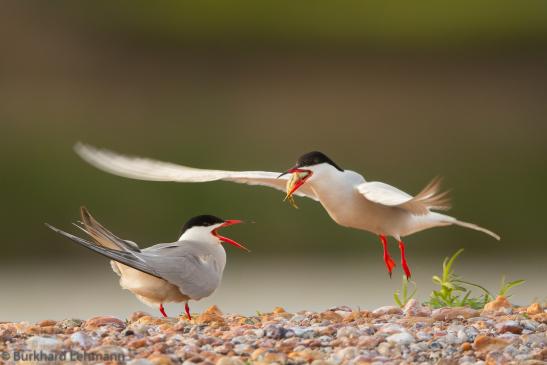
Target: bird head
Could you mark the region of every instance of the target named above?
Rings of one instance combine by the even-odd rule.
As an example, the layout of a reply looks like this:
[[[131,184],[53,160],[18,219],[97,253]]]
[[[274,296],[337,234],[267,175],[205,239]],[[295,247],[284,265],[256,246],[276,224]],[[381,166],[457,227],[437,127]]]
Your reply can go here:
[[[317,151],[313,151],[300,156],[294,166],[277,177],[279,178],[287,174],[292,174],[292,178],[288,180],[287,189],[287,195],[285,199],[292,199],[292,195],[302,186],[307,183],[316,179],[321,179],[322,176],[333,170],[344,171],[343,169],[322,152]]]
[[[224,220],[218,217],[211,215],[199,215],[188,220],[185,224],[182,229],[181,235],[179,240],[209,240],[212,236],[220,243],[225,242],[244,250],[250,252],[245,246],[229,238],[223,236],[218,233],[219,229],[244,222],[240,220]]]

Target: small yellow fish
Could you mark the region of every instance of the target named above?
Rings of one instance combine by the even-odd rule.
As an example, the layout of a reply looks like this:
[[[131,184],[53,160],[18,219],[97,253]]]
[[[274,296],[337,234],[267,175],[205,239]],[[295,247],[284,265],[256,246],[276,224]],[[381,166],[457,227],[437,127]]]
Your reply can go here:
[[[288,201],[291,206],[297,209],[298,209],[298,207],[291,192],[293,188],[297,183],[308,175],[307,173],[298,173],[296,172],[291,175],[291,178],[287,181],[286,190],[286,195],[283,201]]]

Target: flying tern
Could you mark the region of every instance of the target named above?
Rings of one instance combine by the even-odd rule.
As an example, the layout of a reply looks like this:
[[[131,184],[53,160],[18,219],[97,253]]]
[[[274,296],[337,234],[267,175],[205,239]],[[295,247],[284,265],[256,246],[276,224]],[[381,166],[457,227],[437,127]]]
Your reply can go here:
[[[243,222],[239,220],[224,220],[212,215],[199,215],[188,220],[184,225],[179,239],[172,243],[160,243],[141,250],[136,243],[118,238],[93,218],[84,206],[81,210],[81,223],[75,225],[91,237],[93,242],[78,237],[46,224],[52,230],[87,248],[111,259],[111,267],[120,278],[121,287],[130,291],[143,303],[158,308],[163,316],[167,317],[163,304],[169,302],[185,302],[185,312],[190,321],[191,317],[188,301],[201,299],[210,296],[220,284],[226,262],[226,253],[221,243],[225,242],[248,251],[244,246],[229,238],[220,235],[217,230]]]
[[[395,264],[389,253],[387,245],[387,236],[397,239],[401,255],[401,264],[407,278],[411,277],[405,254],[404,237],[423,230],[440,226],[457,225],[483,232],[499,240],[499,236],[493,232],[472,223],[465,222],[438,212],[450,209],[448,193],[440,190],[440,178],[433,179],[424,189],[414,196],[385,183],[374,181],[366,181],[361,174],[341,167],[323,153],[316,151],[307,153],[298,158],[296,165],[284,172],[207,170],[144,158],[121,155],[104,149],[99,149],[79,142],[74,149],[85,161],[98,168],[116,175],[139,180],[185,182],[204,182],[220,180],[271,187],[280,190],[286,191],[286,198],[293,203],[293,195],[306,197],[320,202],[332,219],[339,225],[371,232],[379,236],[383,249],[383,257],[390,277]]]

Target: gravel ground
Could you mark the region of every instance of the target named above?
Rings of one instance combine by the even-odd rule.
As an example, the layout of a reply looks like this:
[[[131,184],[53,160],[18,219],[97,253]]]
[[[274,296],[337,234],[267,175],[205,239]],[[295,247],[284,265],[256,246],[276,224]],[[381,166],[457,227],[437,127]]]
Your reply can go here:
[[[95,317],[87,320],[69,319],[61,321],[46,320],[33,324],[24,322],[0,324],[0,364],[43,362],[127,363],[133,365],[194,364],[243,365],[249,363],[264,364],[268,363],[325,365],[352,364],[508,364],[547,364],[547,312],[537,303],[524,307],[512,306],[504,297],[498,297],[481,311],[465,308],[444,308],[432,310],[411,299],[405,308],[389,306],[370,311],[339,307],[322,312],[308,312],[288,313],[279,307],[270,312],[248,317],[223,313],[215,306],[189,321],[184,318],[157,318],[142,312],[134,312],[127,321],[107,316]]]

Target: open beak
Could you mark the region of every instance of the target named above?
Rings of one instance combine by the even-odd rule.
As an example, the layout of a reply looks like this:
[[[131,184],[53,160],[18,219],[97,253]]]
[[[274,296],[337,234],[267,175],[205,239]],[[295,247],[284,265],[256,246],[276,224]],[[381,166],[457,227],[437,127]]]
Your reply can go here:
[[[287,174],[297,172],[303,172],[307,170],[302,170],[297,167],[293,167],[282,173],[277,177],[278,179]]]
[[[278,178],[290,173],[295,174],[291,180],[289,180],[287,190],[287,194],[284,200],[289,199],[306,181],[312,175],[312,171],[306,169],[302,169],[297,167],[293,167],[278,176]],[[300,176],[303,172],[304,176]]]
[[[248,252],[250,252],[250,250],[246,248],[246,247],[231,239],[218,234],[218,229],[226,227],[237,224],[243,223],[243,221],[239,220],[226,220],[224,223],[217,228],[212,231],[212,233],[215,237],[219,238],[220,241],[228,243]]]

